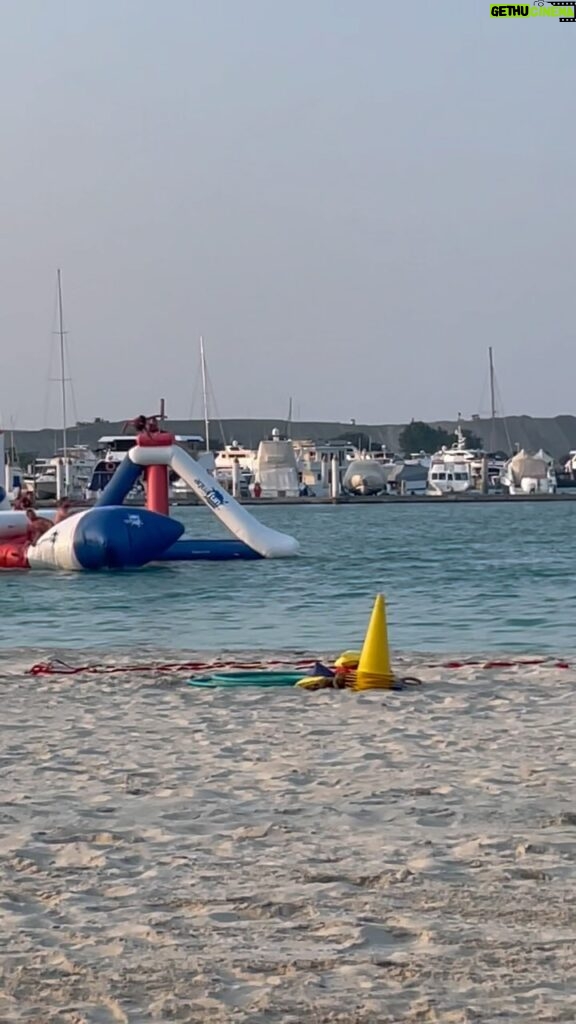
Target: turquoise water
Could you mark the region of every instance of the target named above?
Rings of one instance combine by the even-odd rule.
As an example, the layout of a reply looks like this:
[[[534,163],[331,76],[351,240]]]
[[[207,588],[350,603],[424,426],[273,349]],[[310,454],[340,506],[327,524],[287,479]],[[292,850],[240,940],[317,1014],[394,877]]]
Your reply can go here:
[[[178,564],[119,574],[4,573],[0,578],[0,645],[4,650],[27,648],[92,649],[147,648],[161,651],[228,650],[330,650],[357,645],[362,638],[375,593],[381,589],[387,596],[391,640],[396,650],[472,653],[490,651],[532,651],[563,654],[576,650],[576,567],[571,541],[576,509],[571,503],[478,504],[474,505],[405,505],[266,507],[257,510],[262,521],[299,537],[302,557],[288,561]],[[188,508],[174,511],[196,537],[220,535],[220,525],[206,509]]]

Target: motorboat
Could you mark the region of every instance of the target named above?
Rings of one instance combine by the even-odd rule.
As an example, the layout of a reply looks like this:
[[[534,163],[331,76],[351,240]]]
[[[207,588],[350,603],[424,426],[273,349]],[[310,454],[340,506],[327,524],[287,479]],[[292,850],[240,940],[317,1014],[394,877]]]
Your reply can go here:
[[[411,460],[407,459],[389,466],[386,491],[391,494],[410,495],[424,495],[427,489],[429,461]]]
[[[343,491],[364,496],[375,495],[383,492],[386,488],[388,476],[385,465],[379,460],[367,458],[357,458],[347,464],[342,481]]]
[[[394,471],[398,472],[398,467],[402,466],[402,460],[396,455],[388,451],[384,444],[379,449],[363,450],[356,448],[352,457],[347,464],[342,483],[343,489],[349,493],[361,495],[376,495],[388,490],[388,483]]]
[[[555,493],[557,489],[557,478],[552,457],[541,449],[533,454],[521,449],[511,459],[507,461],[501,472],[501,480],[502,486],[511,495],[543,493],[548,494]]]

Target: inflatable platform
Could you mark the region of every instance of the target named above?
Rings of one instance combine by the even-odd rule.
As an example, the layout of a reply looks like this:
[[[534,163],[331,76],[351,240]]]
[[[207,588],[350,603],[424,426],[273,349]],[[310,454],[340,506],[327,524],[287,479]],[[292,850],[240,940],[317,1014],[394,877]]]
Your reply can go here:
[[[174,435],[159,431],[153,434],[141,433],[97,501],[96,507],[73,514],[49,529],[32,545],[27,538],[28,520],[25,512],[12,511],[4,491],[0,491],[0,568],[83,570],[137,568],[153,562],[277,558],[292,557],[298,553],[299,545],[295,538],[265,526],[216,482],[204,468],[174,442]],[[233,536],[228,540],[199,540],[183,538],[184,526],[169,516],[168,470],[176,472]],[[146,509],[137,509],[121,505],[142,473],[146,478]],[[55,513],[41,513],[46,519]]]

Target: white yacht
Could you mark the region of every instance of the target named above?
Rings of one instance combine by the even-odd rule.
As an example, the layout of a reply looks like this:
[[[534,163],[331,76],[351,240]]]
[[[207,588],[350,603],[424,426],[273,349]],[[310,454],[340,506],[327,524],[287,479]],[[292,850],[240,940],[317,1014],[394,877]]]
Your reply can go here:
[[[472,466],[477,459],[478,455],[476,451],[466,448],[466,439],[459,423],[456,430],[456,443],[449,449],[444,446],[437,452],[432,455],[428,475],[428,487],[431,494],[461,493],[471,490],[474,485]]]
[[[301,489],[301,493],[316,496],[325,496],[330,493],[331,487],[332,463],[336,461],[340,469],[352,459],[356,450],[353,445],[345,441],[315,442],[311,440],[293,440],[292,444],[295,455]]]
[[[552,457],[540,449],[537,453],[531,454],[522,449],[507,461],[501,473],[501,480],[503,488],[511,495],[542,493],[555,493],[557,489],[557,480]]]
[[[278,428],[274,428],[271,439],[261,441],[258,448],[254,469],[254,483],[252,487],[253,493],[265,498],[299,497],[301,492],[299,474],[294,450],[291,440],[281,438]]]
[[[489,491],[498,490],[502,470],[506,459],[497,455],[491,455],[480,449],[467,448],[465,436],[459,422],[455,431],[456,441],[450,449],[445,447],[431,456],[428,474],[428,493],[435,495],[454,493],[462,493],[473,490],[481,491],[483,486],[483,474],[485,465],[487,477],[486,483]]]
[[[226,472],[232,473],[233,464],[237,461],[239,463],[241,471],[253,472],[255,463],[257,456],[257,450],[246,448],[240,445],[237,440],[233,440],[230,444],[225,444],[223,448],[215,453],[215,470],[217,474],[221,472]]]
[[[87,489],[90,496],[97,496],[106,486],[110,481],[115,471],[124,458],[126,454],[135,444],[135,437],[124,434],[119,435],[107,435],[99,438],[96,447],[97,461]]]
[[[224,487],[230,490],[233,484],[233,468],[236,463],[239,467],[240,479],[239,483],[240,493],[246,495],[250,484],[252,483],[257,454],[255,450],[241,446],[236,439],[229,444],[225,444],[223,448],[216,452],[214,458],[214,476]]]
[[[22,481],[23,489],[32,491],[38,500],[54,500],[64,495],[74,498],[84,498],[97,463],[97,457],[91,449],[84,445],[74,445],[57,451],[52,458],[38,458]]]

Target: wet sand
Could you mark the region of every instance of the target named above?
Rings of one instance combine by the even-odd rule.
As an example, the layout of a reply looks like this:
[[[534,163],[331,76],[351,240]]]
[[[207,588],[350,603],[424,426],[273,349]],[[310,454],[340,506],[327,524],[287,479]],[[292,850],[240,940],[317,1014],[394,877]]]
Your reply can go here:
[[[0,679],[0,1021],[31,1024],[96,1024],[166,1022],[326,1024],[492,1024],[496,1022],[563,1022],[576,1020],[576,722],[573,711],[576,671],[544,666],[493,670],[433,668],[420,659],[402,665],[402,671],[422,677],[423,686],[402,692],[194,691],[179,678],[85,677],[32,679],[15,670]]]

